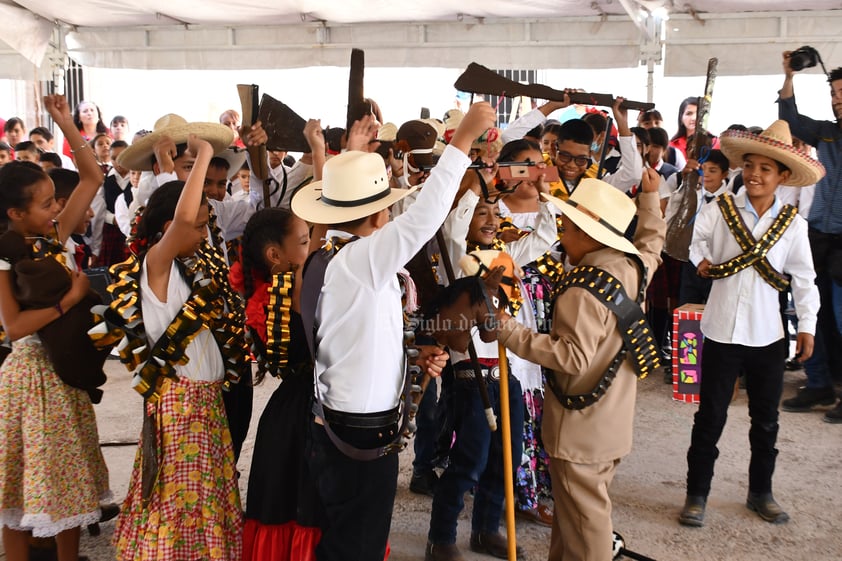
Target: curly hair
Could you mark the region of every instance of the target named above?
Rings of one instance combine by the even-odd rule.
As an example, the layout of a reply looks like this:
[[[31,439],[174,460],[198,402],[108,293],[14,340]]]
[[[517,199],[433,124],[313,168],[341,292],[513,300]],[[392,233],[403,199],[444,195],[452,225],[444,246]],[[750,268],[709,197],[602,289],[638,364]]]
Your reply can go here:
[[[266,246],[271,243],[282,245],[285,237],[289,234],[294,216],[290,211],[275,207],[260,209],[249,219],[245,227],[242,242],[242,259],[244,283],[244,295],[246,299],[250,298],[254,292],[253,274],[268,281],[271,271],[264,259],[263,252]]]

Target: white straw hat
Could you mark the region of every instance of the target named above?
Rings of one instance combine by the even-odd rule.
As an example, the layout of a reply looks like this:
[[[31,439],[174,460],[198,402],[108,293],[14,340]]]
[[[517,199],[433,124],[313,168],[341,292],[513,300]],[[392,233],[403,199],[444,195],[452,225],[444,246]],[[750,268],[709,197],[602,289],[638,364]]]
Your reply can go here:
[[[323,180],[311,183],[300,189],[292,199],[291,207],[293,212],[305,221],[318,224],[340,224],[368,216],[389,207],[393,204],[416,190],[416,186],[409,189],[391,189],[383,157],[377,154],[358,151],[347,151],[328,160],[323,169]]]
[[[174,114],[167,114],[156,121],[152,132],[136,140],[118,156],[117,161],[123,168],[139,171],[153,170],[152,160],[154,146],[162,136],[169,136],[176,145],[187,143],[189,134],[194,134],[210,143],[213,148],[214,154],[218,154],[234,142],[234,133],[230,128],[218,123],[202,122],[188,122],[181,116]]]
[[[591,178],[582,180],[567,201],[542,193],[543,197],[550,202],[594,240],[625,253],[639,254],[638,249],[623,235],[637,212],[635,204],[627,195],[604,181]]]

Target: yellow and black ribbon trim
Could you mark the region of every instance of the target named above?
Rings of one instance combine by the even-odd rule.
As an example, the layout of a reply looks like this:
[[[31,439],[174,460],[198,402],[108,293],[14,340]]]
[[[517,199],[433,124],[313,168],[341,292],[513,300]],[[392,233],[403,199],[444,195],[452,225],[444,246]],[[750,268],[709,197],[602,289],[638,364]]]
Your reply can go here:
[[[640,305],[641,297],[645,292],[646,271],[641,260],[634,261],[642,271],[641,289],[638,293],[638,300],[631,299],[626,293],[621,282],[607,272],[591,266],[578,267],[566,273],[556,288],[556,295],[560,294],[571,288],[576,287],[585,289],[615,314],[623,344],[597,385],[588,394],[563,394],[554,374],[547,375],[547,383],[562,406],[569,409],[582,409],[596,403],[606,392],[628,355],[632,355],[632,366],[638,378],[642,379],[661,365],[657,344]]]
[[[255,355],[259,372],[282,378],[286,375],[289,365],[289,347],[291,339],[290,324],[291,320],[292,298],[294,287],[294,272],[289,272],[280,274],[272,275],[272,284],[265,286],[269,296],[266,313],[266,326],[267,340],[265,344],[257,344],[257,335],[251,334],[255,340],[252,349]]]
[[[792,205],[785,205],[781,210],[771,226],[759,240],[755,240],[751,232],[737,209],[733,196],[728,193],[719,197],[717,203],[727,226],[742,250],[742,254],[722,264],[712,265],[709,269],[710,278],[719,279],[733,275],[751,266],[755,268],[760,276],[771,286],[779,291],[785,290],[789,285],[790,281],[770,264],[766,256],[771,249],[781,238],[794,219],[797,213],[797,208]]]

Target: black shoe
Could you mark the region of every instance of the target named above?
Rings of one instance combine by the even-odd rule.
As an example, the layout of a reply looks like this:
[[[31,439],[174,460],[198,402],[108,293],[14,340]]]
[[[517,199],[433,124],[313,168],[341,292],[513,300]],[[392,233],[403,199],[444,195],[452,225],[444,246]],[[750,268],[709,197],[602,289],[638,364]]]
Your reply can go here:
[[[802,386],[794,397],[782,401],[782,410],[789,412],[805,412],[810,411],[815,405],[833,405],[836,401],[836,396],[832,387],[816,389]]]
[[[411,492],[432,497],[434,495],[436,486],[438,482],[438,477],[434,471],[429,471],[418,474],[413,473],[410,483],[409,488]]]
[[[672,385],[673,383],[673,375],[672,371],[670,367],[665,367],[664,370],[664,383]]]
[[[823,418],[824,422],[836,424],[842,423],[842,400],[840,400],[833,409],[826,412]]]
[[[479,533],[472,533],[470,540],[470,549],[475,552],[488,554],[501,559],[508,559],[508,545],[507,538],[498,532],[490,533],[481,532]],[[519,545],[516,548],[516,558],[520,560],[524,559],[525,554],[523,549]]]
[[[749,492],[746,502],[747,508],[757,513],[764,521],[776,524],[786,523],[789,519],[788,515],[775,501],[771,493],[755,493]]]
[[[679,523],[686,526],[695,527],[702,527],[704,524],[704,520],[706,504],[706,497],[699,496],[687,495],[684,506],[679,516]]]
[[[785,364],[785,370],[790,371],[795,371],[803,369],[803,364],[795,359],[788,359]]]

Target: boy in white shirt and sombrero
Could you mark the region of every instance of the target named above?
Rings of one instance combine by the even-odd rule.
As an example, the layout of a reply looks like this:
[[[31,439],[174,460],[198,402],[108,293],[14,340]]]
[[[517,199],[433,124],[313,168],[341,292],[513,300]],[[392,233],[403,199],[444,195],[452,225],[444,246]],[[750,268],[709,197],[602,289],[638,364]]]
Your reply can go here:
[[[798,319],[796,354],[802,362],[812,354],[819,301],[805,221],[791,205],[782,205],[775,193],[778,185],[805,186],[816,183],[825,173],[822,164],[794,148],[787,123],[779,120],[758,135],[745,131],[727,131],[720,137],[722,151],[731,162],[743,162],[744,191],[736,196],[724,194],[713,204],[705,206],[696,218],[690,250],[690,261],[698,263],[697,274],[714,280],[700,327],[705,337],[702,359],[702,377],[699,409],[695,415],[690,447],[688,451],[687,497],[678,521],[685,526],[702,526],[718,450],[716,446],[726,422],[727,410],[737,376],[744,370],[749,403],[751,456],[746,506],[770,523],[784,523],[790,518],[773,498],[771,481],[777,455],[778,407],[782,393],[784,365],[789,348],[779,313],[779,292],[791,286]]]
[[[312,255],[305,268],[301,300],[302,316],[315,360],[316,413],[312,426],[309,462],[324,511],[323,534],[315,553],[318,560],[381,561],[385,554],[397,484],[398,464],[396,440],[399,420],[398,406],[404,383],[403,310],[397,273],[434,235],[450,209],[460,181],[470,162],[467,155],[472,141],[494,124],[495,112],[487,102],[473,105],[418,196],[416,203],[394,221],[389,221],[389,207],[416,189],[390,189],[384,160],[378,154],[351,151],[335,156],[325,164],[322,181],[306,185],[292,198],[292,212],[308,222],[328,225],[326,246]]]

